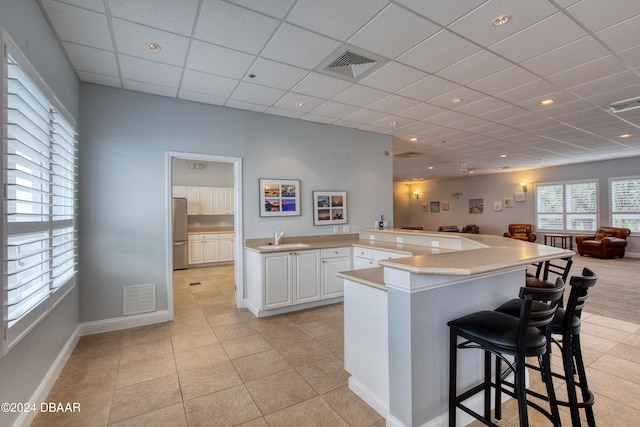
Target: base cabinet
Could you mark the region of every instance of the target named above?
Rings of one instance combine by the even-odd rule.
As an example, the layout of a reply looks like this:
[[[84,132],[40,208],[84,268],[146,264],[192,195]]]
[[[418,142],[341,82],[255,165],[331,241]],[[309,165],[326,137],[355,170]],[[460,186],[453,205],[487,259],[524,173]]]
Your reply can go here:
[[[317,300],[320,296],[319,289],[319,250],[301,251],[263,255],[264,287],[264,296],[263,305],[264,309],[270,309]]]
[[[188,259],[189,265],[204,264],[228,261],[233,261],[233,245],[234,233],[228,233],[220,234],[218,233],[203,233],[199,234],[188,234]]]
[[[336,297],[342,297],[344,293],[343,286],[343,279],[337,277],[337,272],[347,271],[351,269],[350,255],[351,247],[345,247],[341,248],[321,249],[321,283],[320,290],[321,298]]]
[[[379,250],[369,248],[355,247],[353,249],[353,270],[378,267],[379,266],[378,261],[386,259],[400,258],[404,257],[411,256],[411,252],[403,253]]]

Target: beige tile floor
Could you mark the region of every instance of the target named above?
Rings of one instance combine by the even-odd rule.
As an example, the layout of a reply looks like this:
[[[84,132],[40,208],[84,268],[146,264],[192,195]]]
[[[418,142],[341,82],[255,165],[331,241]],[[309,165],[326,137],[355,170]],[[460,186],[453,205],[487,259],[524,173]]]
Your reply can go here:
[[[82,337],[46,400],[58,402],[80,402],[81,413],[38,415],[32,426],[248,426],[385,426],[385,421],[346,387],[348,375],[343,369],[343,317],[341,304],[259,320],[248,311],[234,307],[233,267],[223,266],[177,271],[174,275],[175,320],[168,323]],[[584,321],[582,340],[590,384],[596,395],[595,414],[600,426],[636,426],[640,417],[637,403],[640,398],[640,325],[588,314]],[[514,404],[505,404],[502,426],[518,426]],[[550,424],[531,413],[531,426],[541,426]],[[567,411],[563,411],[565,425],[570,425]]]

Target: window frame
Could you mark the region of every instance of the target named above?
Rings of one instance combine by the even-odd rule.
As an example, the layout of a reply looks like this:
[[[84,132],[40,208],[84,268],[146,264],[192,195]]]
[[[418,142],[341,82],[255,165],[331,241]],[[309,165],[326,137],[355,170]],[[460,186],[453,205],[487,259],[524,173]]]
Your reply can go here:
[[[0,176],[0,185],[3,190],[2,201],[2,223],[3,259],[0,265],[3,286],[0,295],[0,304],[2,308],[2,345],[0,357],[5,355],[37,326],[76,287],[78,271],[78,144],[75,119],[66,109],[26,57],[4,29],[0,26],[0,41],[3,47],[0,74],[2,85],[2,100],[0,107],[2,122],[3,170]],[[9,146],[16,147],[21,144],[9,139],[9,79],[9,56],[35,87],[40,95],[46,98],[49,115],[47,147],[49,158],[49,172],[44,184],[43,195],[47,195],[48,212],[45,220],[16,222],[8,220],[11,210],[9,188],[16,185],[10,183],[9,177],[16,176],[16,172],[11,173],[8,168]],[[45,243],[39,254],[46,259],[47,285],[39,288],[45,290],[46,296],[17,317],[10,325],[9,312],[9,275],[20,277],[19,268],[14,265],[25,256],[10,259],[9,242],[14,242],[17,237],[41,232],[45,237],[38,240]],[[64,186],[56,175],[60,170],[71,175],[71,186],[66,185],[69,177],[64,178]],[[62,153],[61,146],[71,144],[71,152]],[[62,206],[63,216],[57,214],[60,208],[55,206]],[[59,205],[61,198],[64,204]],[[66,164],[60,169],[62,162]]]
[[[613,211],[614,207],[613,200],[614,195],[613,186],[613,182],[617,181],[640,180],[640,175],[632,175],[634,176],[612,177],[608,177],[609,202],[608,208],[609,212],[609,224],[615,227],[614,222],[614,217],[617,213]],[[631,235],[637,235],[640,231],[640,230],[631,230]],[[640,211],[634,212],[634,214],[640,215]]]
[[[574,234],[595,232],[597,229],[600,222],[600,215],[599,202],[600,198],[599,181],[598,179],[581,179],[579,180],[546,182],[536,183],[535,188],[534,200],[535,210],[535,221],[536,231],[552,233],[565,233]],[[594,230],[573,230],[567,229],[567,217],[574,213],[567,213],[566,207],[567,205],[567,194],[566,187],[572,185],[581,184],[585,183],[594,184],[595,186],[596,197],[595,206],[595,218],[594,222],[595,226]],[[556,186],[561,185],[563,190],[562,199],[562,213],[558,213],[562,215],[562,229],[557,229],[543,228],[539,227],[539,215],[544,213],[539,212],[538,199],[538,192],[541,186]]]

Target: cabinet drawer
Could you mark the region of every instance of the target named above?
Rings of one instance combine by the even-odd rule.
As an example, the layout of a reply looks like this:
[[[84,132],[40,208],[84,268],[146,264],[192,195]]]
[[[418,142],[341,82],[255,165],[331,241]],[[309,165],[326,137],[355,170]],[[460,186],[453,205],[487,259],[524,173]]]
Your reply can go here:
[[[356,257],[373,259],[374,257],[373,255],[374,251],[373,249],[358,247],[354,247],[353,250],[353,256]]]
[[[374,251],[374,259],[377,261],[387,259],[402,258],[412,256],[409,254],[404,254],[395,252],[387,251]]]
[[[199,234],[188,234],[188,240],[190,241],[211,240],[218,240],[218,234],[216,233],[203,233]]]
[[[321,258],[330,258],[335,257],[350,256],[350,247],[342,247],[338,248],[331,248],[321,249]]]
[[[218,237],[220,240],[227,239],[231,239],[231,241],[234,237],[234,234],[232,233],[220,233],[219,232]]]

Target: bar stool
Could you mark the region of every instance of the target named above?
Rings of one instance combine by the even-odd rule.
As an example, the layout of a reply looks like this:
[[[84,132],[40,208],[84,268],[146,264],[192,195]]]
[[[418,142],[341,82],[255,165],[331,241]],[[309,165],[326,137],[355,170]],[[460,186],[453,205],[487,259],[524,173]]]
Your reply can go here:
[[[525,287],[520,288],[520,311],[518,317],[495,311],[482,311],[470,314],[448,322],[450,329],[449,405],[449,427],[456,427],[456,409],[459,408],[487,425],[496,426],[491,420],[491,392],[492,386],[496,391],[496,418],[501,419],[501,404],[499,397],[502,392],[518,399],[520,426],[528,427],[527,407],[530,406],[541,412],[557,426],[561,424],[551,377],[549,353],[551,328],[556,311],[564,290],[562,279],[558,278],[558,287],[549,289]],[[473,349],[484,350],[484,382],[457,395],[457,349]],[[528,399],[525,380],[525,358],[539,356],[543,359],[550,412]],[[484,414],[481,415],[462,403],[480,392],[484,392]],[[513,372],[515,378],[513,386],[513,391],[504,386],[503,379],[508,372]],[[491,364],[492,355],[496,356],[496,365],[495,380],[492,381]],[[500,368],[502,362],[506,363],[507,371],[503,373]],[[539,310],[532,311],[532,305],[536,301]],[[514,362],[508,360],[506,356],[513,356]],[[458,337],[464,338],[462,343],[458,344]]]
[[[526,286],[542,288],[553,288],[555,285],[555,280],[549,278],[550,273],[556,275],[562,279],[565,284],[567,282],[573,261],[572,256],[555,260],[549,260],[544,262],[544,267],[542,264],[538,264],[535,277],[527,276],[525,280]],[[539,277],[542,272],[542,278]]]
[[[594,401],[594,394],[589,390],[580,344],[581,315],[588,296],[588,290],[595,285],[597,278],[596,274],[588,268],[584,268],[581,276],[573,276],[570,280],[571,289],[566,308],[558,308],[553,325],[551,341],[561,350],[564,373],[560,374],[555,372],[551,373],[553,377],[566,381],[568,401],[557,401],[558,405],[569,407],[571,414],[573,427],[581,427],[581,422],[578,409],[584,409],[587,417],[587,424],[591,427],[596,427],[593,409]],[[519,299],[514,299],[498,307],[496,311],[510,315],[514,317],[519,315],[518,311]],[[544,372],[539,362],[539,366],[527,365],[527,367]],[[576,387],[580,389],[581,399],[579,402]],[[553,336],[561,336],[558,340]],[[574,374],[579,378],[576,382]],[[532,310],[537,309],[534,304]],[[536,396],[541,398],[545,396]]]

